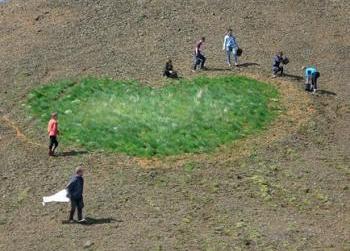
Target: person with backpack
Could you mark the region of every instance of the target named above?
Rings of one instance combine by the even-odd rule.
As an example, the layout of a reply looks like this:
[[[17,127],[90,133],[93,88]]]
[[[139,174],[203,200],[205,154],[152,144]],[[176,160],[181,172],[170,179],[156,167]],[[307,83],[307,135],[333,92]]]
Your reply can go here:
[[[304,74],[305,78],[305,90],[311,92],[316,93],[318,88],[317,81],[320,76],[320,74],[315,66],[310,66],[306,67],[303,67]]]
[[[283,65],[285,65],[289,63],[289,59],[288,58],[283,56],[283,52],[281,51],[274,56],[273,60],[273,64],[272,69],[274,79],[276,76],[277,78],[277,74],[280,73],[280,76],[283,76],[283,72],[284,70]]]
[[[67,186],[66,187],[68,195],[68,197],[70,200],[71,204],[71,208],[68,221],[73,223],[74,219],[74,215],[77,208],[78,221],[79,223],[83,223],[86,221],[83,217],[82,211],[84,207],[83,196],[84,180],[83,175],[84,171],[82,167],[78,167],[75,171],[75,175],[71,178]]]
[[[204,55],[203,51],[204,49],[205,37],[203,37],[197,42],[194,53],[194,58],[193,71],[196,71],[198,68],[203,70],[207,69],[205,67],[206,58]]]
[[[58,142],[57,138],[59,133],[58,127],[58,123],[57,116],[58,116],[57,112],[54,112],[51,114],[51,118],[48,124],[49,143],[49,156],[54,156],[56,148],[58,147]]]
[[[238,53],[239,47],[235,37],[234,37],[232,33],[232,29],[228,29],[226,34],[224,38],[223,49],[224,50],[226,51],[226,60],[227,64],[231,67],[231,55],[233,55],[234,59],[235,66],[238,66]]]

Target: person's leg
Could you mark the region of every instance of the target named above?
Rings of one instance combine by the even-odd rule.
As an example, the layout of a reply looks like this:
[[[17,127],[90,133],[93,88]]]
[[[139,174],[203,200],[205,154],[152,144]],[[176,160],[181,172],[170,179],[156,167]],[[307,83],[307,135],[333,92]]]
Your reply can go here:
[[[49,155],[50,157],[53,153],[52,149],[54,145],[54,141],[52,136],[50,136],[49,139]]]
[[[74,216],[76,207],[77,202],[76,204],[75,200],[71,199],[71,207],[69,217],[69,221],[73,221]]]
[[[280,70],[280,75],[283,76],[283,69],[284,71],[283,66],[281,66],[279,72]]]
[[[305,89],[304,87],[305,91],[308,91],[308,83],[309,85],[308,81],[308,77],[305,77],[305,85],[304,83]]]
[[[316,91],[318,88],[318,83],[317,85],[318,77],[316,77],[315,80],[315,86],[314,87]]]
[[[171,78],[177,79],[178,77],[178,75],[176,71],[173,71],[171,74]]]
[[[317,77],[315,73],[313,76],[312,74],[312,91],[315,92],[317,91]]]
[[[273,77],[277,77],[276,76],[279,71],[279,68],[275,66],[274,65],[272,69],[273,75]]]
[[[84,207],[84,205],[83,198],[82,198],[78,201],[77,205],[78,221],[82,221],[83,220],[83,216],[82,211]]]
[[[197,69],[197,65],[199,65],[199,59],[197,55],[195,55],[193,61],[194,61],[193,64],[193,70],[196,70]]]
[[[312,91],[312,87],[313,89],[312,84],[312,80],[311,76],[307,76],[306,79],[305,90],[308,91]]]
[[[78,220],[79,221],[83,220],[82,219],[82,209],[83,208],[79,207],[77,208]]]
[[[203,56],[205,55],[200,54],[200,58],[201,62],[200,65],[201,69],[204,69],[206,60],[207,59]]]
[[[236,67],[237,65],[238,67],[238,60],[237,49],[239,48],[235,48],[233,51],[234,59]]]
[[[58,144],[57,137],[53,137],[53,147],[52,152],[53,154],[58,146]]]
[[[232,51],[229,47],[227,50],[226,48],[226,62],[230,67],[231,65],[231,55]]]

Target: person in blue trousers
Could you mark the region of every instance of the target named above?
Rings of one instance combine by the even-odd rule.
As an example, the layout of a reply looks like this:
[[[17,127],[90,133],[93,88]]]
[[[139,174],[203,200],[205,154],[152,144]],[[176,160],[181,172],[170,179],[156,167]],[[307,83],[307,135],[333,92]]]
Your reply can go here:
[[[234,62],[235,66],[238,66],[238,57],[237,52],[239,48],[238,44],[235,37],[232,32],[232,29],[228,29],[226,34],[224,38],[223,49],[224,50],[226,51],[226,60],[227,64],[231,67],[231,56],[233,55],[234,58]]]

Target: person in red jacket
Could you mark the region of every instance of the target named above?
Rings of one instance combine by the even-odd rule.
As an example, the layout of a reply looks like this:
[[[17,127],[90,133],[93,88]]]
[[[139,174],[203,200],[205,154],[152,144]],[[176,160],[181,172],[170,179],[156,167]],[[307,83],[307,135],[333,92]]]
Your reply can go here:
[[[54,156],[55,149],[57,148],[58,144],[57,135],[58,137],[59,132],[58,127],[58,123],[57,116],[58,116],[56,112],[55,112],[51,114],[51,118],[48,124],[48,132],[50,141],[49,142],[49,156]]]

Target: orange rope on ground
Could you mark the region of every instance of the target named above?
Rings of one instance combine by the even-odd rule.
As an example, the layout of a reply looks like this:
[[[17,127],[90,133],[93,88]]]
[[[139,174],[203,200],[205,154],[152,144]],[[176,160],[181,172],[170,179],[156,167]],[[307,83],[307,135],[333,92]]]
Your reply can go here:
[[[16,138],[17,138],[22,141],[29,143],[36,146],[43,147],[45,146],[41,144],[33,141],[27,137],[27,136],[22,133],[20,129],[16,124],[15,122],[10,119],[6,116],[2,116],[1,118],[0,116],[0,120],[4,121],[8,126],[16,131]]]

